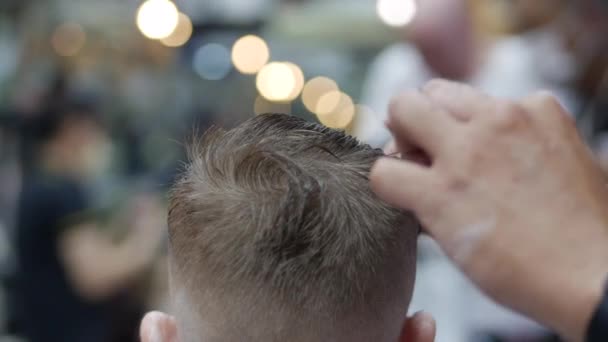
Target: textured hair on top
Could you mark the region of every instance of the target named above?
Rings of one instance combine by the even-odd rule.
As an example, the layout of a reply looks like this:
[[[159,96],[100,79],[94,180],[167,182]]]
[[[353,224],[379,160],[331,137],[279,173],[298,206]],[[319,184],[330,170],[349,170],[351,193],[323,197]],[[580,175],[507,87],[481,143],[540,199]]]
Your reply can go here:
[[[186,292],[188,305],[213,331],[214,341],[285,341],[338,340],[360,328],[355,325],[375,320],[381,325],[392,302],[404,296],[400,313],[405,315],[411,294],[415,270],[415,242],[419,226],[412,215],[392,207],[378,199],[369,188],[368,175],[373,162],[384,154],[380,151],[360,143],[356,139],[341,132],[291,116],[279,114],[266,114],[252,118],[230,131],[213,128],[191,146],[186,170],[171,192],[169,215],[170,251],[172,281]]]

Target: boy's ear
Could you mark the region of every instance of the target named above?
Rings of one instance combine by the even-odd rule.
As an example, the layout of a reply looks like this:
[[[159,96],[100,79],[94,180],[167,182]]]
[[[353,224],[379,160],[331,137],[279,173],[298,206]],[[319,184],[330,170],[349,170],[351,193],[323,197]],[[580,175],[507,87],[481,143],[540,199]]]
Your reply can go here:
[[[149,312],[143,319],[140,328],[140,336],[141,342],[177,342],[177,325],[175,320],[173,317],[161,312]]]
[[[436,331],[436,323],[434,318],[429,314],[421,311],[415,314],[414,316],[407,318],[404,324],[402,335],[399,342],[434,342]]]

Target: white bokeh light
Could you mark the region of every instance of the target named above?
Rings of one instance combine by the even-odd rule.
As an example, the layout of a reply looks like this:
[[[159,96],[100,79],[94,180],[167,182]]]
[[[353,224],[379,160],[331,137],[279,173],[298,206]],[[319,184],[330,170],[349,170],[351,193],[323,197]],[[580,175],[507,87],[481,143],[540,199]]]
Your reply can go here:
[[[266,99],[273,102],[287,102],[293,100],[294,90],[298,85],[297,77],[289,64],[281,62],[271,62],[262,68],[257,75],[256,84],[259,93]]]
[[[232,60],[236,69],[245,74],[254,74],[261,70],[263,66],[267,64],[270,57],[270,52],[267,43],[260,37],[252,35],[247,35],[237,40],[233,46],[232,53]]]
[[[290,94],[287,99],[287,101],[292,101],[296,99],[301,93],[304,87],[305,79],[302,69],[298,65],[288,62],[283,63],[291,69],[295,82],[294,86]]]
[[[415,17],[417,10],[417,5],[416,0],[378,0],[377,5],[377,13],[381,20],[387,25],[395,27],[400,27],[408,25]]]
[[[179,11],[173,2],[166,0],[146,0],[138,9],[136,18],[138,29],[147,37],[151,39],[161,39],[166,38],[171,35],[178,25],[179,17]]]
[[[353,120],[356,109],[351,97],[343,92],[335,91],[336,92],[331,92],[323,96],[319,102],[317,117],[321,123],[328,127],[340,129],[346,128]]]
[[[183,13],[179,13],[179,17],[178,23],[174,31],[170,35],[165,38],[161,39],[161,41],[165,46],[172,47],[178,47],[182,46],[188,42],[192,35],[193,31],[193,25],[191,19],[187,15]]]
[[[319,103],[321,99],[327,94],[331,92],[339,90],[337,83],[329,78],[320,76],[321,77],[316,77],[310,80],[306,83],[302,92],[302,101],[306,108],[313,113],[317,113],[319,108]]]

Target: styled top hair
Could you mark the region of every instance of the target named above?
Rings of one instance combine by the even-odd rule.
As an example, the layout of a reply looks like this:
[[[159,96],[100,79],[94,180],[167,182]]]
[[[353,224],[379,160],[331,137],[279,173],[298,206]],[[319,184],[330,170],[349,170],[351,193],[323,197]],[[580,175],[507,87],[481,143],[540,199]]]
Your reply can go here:
[[[168,220],[169,225],[172,291],[183,290],[196,324],[206,327],[207,341],[286,341],[339,340],[361,328],[353,325],[366,324],[368,330],[371,321],[378,320],[378,325],[397,310],[404,318],[410,298],[415,270],[415,242],[419,226],[412,215],[392,207],[377,198],[370,189],[368,177],[371,166],[383,153],[341,132],[291,116],[279,114],[258,115],[229,131],[213,128],[191,146],[186,170],[171,192]],[[370,333],[366,336],[385,336],[383,332]],[[388,313],[394,302],[399,302],[398,308]]]

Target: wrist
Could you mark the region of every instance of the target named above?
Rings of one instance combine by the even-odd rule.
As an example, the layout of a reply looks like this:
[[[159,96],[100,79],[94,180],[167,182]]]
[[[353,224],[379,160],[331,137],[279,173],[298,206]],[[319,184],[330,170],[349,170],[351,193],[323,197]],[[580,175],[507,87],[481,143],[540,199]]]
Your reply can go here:
[[[556,287],[562,292],[561,296],[553,297],[559,299],[560,307],[554,314],[552,325],[563,337],[570,341],[584,341],[591,321],[604,295],[608,278],[608,219],[604,216],[596,215],[591,222],[581,217],[573,227],[579,227],[576,234],[568,239],[572,243],[563,250],[560,264],[554,265],[557,269],[561,268],[561,278],[557,284],[563,285]]]
[[[571,328],[571,336],[569,336],[567,331],[563,332],[564,336],[573,340],[574,341],[586,341],[590,325],[595,314],[605,294],[606,282],[608,279],[608,267],[606,267],[604,272],[597,275],[603,275],[590,283],[586,290],[581,289],[581,293],[580,302],[578,306],[578,315],[580,315],[581,320],[576,320]]]
[[[561,294],[556,292],[554,295],[556,307],[548,305],[552,312],[547,312],[547,316],[550,320],[546,323],[554,327],[561,335],[569,341],[585,341],[589,327],[593,317],[605,294],[606,284],[608,277],[608,259],[604,259],[603,266],[594,269],[591,267],[587,268],[590,272],[571,272],[568,280],[563,280],[563,287],[555,287]]]
[[[568,341],[584,341],[591,319],[603,297],[608,276],[608,234],[600,233],[603,229],[586,231],[579,229],[580,235],[573,235],[567,238],[570,244],[540,246],[532,252],[524,253],[513,259],[514,269],[504,293],[510,294],[511,298],[502,298],[501,302],[508,305],[526,315],[553,329]]]

